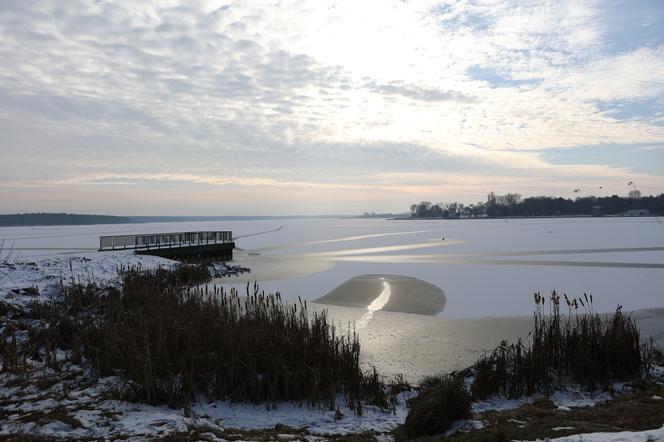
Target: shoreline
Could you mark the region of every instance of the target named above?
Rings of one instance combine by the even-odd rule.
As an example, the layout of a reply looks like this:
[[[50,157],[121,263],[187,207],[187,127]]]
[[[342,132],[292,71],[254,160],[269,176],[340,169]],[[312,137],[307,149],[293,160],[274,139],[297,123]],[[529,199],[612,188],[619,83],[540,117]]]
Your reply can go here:
[[[355,329],[359,334],[363,354],[361,362],[367,370],[374,366],[384,375],[389,377],[402,374],[408,382],[416,383],[426,377],[461,370],[474,363],[479,356],[498,347],[503,340],[515,342],[520,338],[526,340],[533,328],[533,315],[526,316],[488,317],[459,319],[380,310],[373,312],[371,319],[364,327]],[[651,337],[659,347],[664,348],[664,306],[627,312],[636,322],[644,341]],[[341,330],[353,330],[352,324],[361,320],[367,309],[310,303],[310,309],[327,310],[329,317],[341,326]],[[599,315],[610,315],[615,312],[606,312]]]
[[[659,218],[663,216],[662,214],[654,214],[633,216],[629,215],[618,214],[614,215],[603,215],[599,216],[593,215],[568,215],[532,216],[517,216],[495,217],[425,217],[409,217],[401,218],[397,217],[391,218],[381,218],[390,221],[424,220],[491,220],[502,219],[506,220],[513,219],[566,219],[570,218],[574,219],[583,218],[592,218],[596,219],[607,218],[625,218],[629,219],[652,218]]]
[[[371,440],[397,438],[397,428],[404,423],[410,409],[405,402],[416,394],[414,388],[402,393],[391,411],[366,405],[361,416],[345,405],[336,410],[287,401],[257,404],[208,399],[196,396],[184,409],[124,400],[112,391],[119,391],[125,381],[116,375],[98,379],[88,363],[77,365],[70,361],[70,350],[55,348],[52,354],[59,369],[48,368],[43,360],[29,358],[27,372],[0,374],[0,401],[4,405],[0,417],[0,437],[20,438],[24,435],[59,438],[136,437],[155,438],[180,436],[185,439],[194,436],[209,440],[226,439],[239,433],[244,439],[281,440],[286,435],[310,436],[322,441],[347,436]],[[525,338],[533,325],[532,317],[522,316],[501,318],[451,319],[385,310],[393,293],[383,278],[400,278],[393,275],[365,275],[369,280],[382,283],[383,290],[377,298],[373,292],[363,303],[363,307],[342,307],[311,303],[309,311],[326,310],[342,335],[346,332],[342,324],[356,323],[359,315],[371,313],[371,318],[361,327],[352,327],[359,335],[361,347],[360,366],[364,371],[375,367],[385,379],[400,375],[412,385],[417,385],[426,376],[459,371],[470,366],[485,352],[491,350],[503,339],[515,342],[517,337]],[[574,428],[598,430],[614,409],[621,410],[623,405],[645,411],[664,410],[664,404],[648,397],[663,397],[662,385],[643,391],[624,383],[615,385],[616,394],[600,391],[585,391],[574,383],[559,386],[549,394],[510,399],[496,397],[472,402],[472,418],[457,422],[450,436],[465,440],[467,434],[484,435],[505,427],[515,434],[541,435],[540,423],[544,412],[548,422],[564,422],[581,413],[584,420],[560,434],[570,434]],[[664,342],[664,308],[637,310],[631,313],[645,337],[652,332],[660,343]],[[626,428],[639,431],[645,424],[635,419]],[[515,417],[529,424],[527,431],[509,420]],[[18,293],[14,300],[35,299],[30,293]],[[27,303],[16,302],[19,308],[28,311]],[[664,368],[658,368],[658,377],[664,377]],[[6,314],[4,321],[14,320],[13,316]]]
[[[30,359],[28,371],[18,374],[0,373],[0,401],[4,405],[0,417],[0,439],[18,440],[27,435],[48,440],[95,439],[100,437],[192,440],[228,440],[239,435],[245,440],[273,440],[296,439],[318,441],[350,437],[354,440],[394,440],[410,409],[406,401],[415,396],[416,390],[412,389],[398,395],[394,408],[386,410],[366,405],[361,416],[343,404],[337,410],[288,401],[257,404],[208,399],[203,396],[194,398],[184,409],[125,400],[112,392],[122,387],[123,381],[117,375],[98,379],[90,367],[69,362],[67,350],[56,349],[54,356],[60,363],[60,369],[45,368],[40,361]],[[493,396],[484,400],[472,400],[472,414],[468,419],[456,421],[445,437],[462,441],[485,440],[486,435],[501,431],[520,436],[518,440],[602,431],[658,429],[657,413],[664,412],[664,386],[664,368],[657,368],[656,384],[643,388],[626,383],[612,383],[613,392],[594,390],[587,391],[573,383],[558,386],[549,393],[511,399]],[[446,323],[447,329],[435,333],[423,326],[424,335],[415,334],[413,341],[397,332],[395,317],[407,315],[416,323],[436,322],[434,317],[411,314],[376,311],[375,316],[359,334],[365,338],[376,333],[375,321],[382,321],[385,334],[398,335],[400,348],[379,348],[384,335],[377,342],[362,341],[362,354],[379,354],[389,360],[387,366],[379,366],[385,379],[397,374],[384,369],[413,370],[407,359],[411,356],[402,352],[405,347],[418,354],[428,353],[422,340],[439,339],[433,343],[440,353],[440,346],[459,347],[456,337],[477,334],[497,335],[494,318],[482,318],[469,325],[467,320],[436,321]],[[654,311],[634,312],[661,324],[664,308]],[[632,410],[628,421],[623,420],[619,426],[611,426],[612,414]],[[472,365],[483,350],[472,351],[457,348]],[[433,373],[453,371],[432,360]],[[532,326],[532,318],[511,318],[502,322],[513,325],[517,319]],[[369,369],[376,360],[364,360],[362,365]],[[466,368],[471,364],[459,360],[460,368]],[[500,339],[510,339],[506,333],[500,333]],[[652,418],[638,419],[639,414]],[[422,379],[413,379],[411,386]]]

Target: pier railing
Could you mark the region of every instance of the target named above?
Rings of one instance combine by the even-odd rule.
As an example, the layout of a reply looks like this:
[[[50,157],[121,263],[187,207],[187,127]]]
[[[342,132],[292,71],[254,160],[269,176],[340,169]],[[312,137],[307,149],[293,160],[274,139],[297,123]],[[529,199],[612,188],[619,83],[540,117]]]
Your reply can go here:
[[[199,231],[195,232],[158,233],[152,234],[130,235],[100,236],[100,251],[123,249],[148,249],[197,246],[209,244],[231,243],[233,240],[231,231]]]

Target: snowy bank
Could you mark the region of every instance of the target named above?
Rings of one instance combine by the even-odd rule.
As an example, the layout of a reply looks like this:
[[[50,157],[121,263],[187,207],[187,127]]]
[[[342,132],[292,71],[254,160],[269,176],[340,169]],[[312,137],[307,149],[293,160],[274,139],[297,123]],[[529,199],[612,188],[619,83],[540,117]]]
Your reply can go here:
[[[546,442],[647,442],[664,441],[664,425],[658,429],[632,432],[628,431],[611,433],[609,432],[584,433],[551,439],[545,439]],[[540,442],[539,438],[537,441]]]
[[[25,376],[0,374],[0,400],[3,405],[3,411],[0,415],[0,435],[29,434],[35,436],[78,438],[105,438],[128,437],[133,440],[189,431],[193,429],[221,432],[231,429],[242,430],[254,430],[271,429],[278,425],[299,429],[306,428],[310,434],[345,434],[365,432],[387,433],[403,422],[407,412],[403,393],[395,410],[391,412],[367,406],[362,416],[355,415],[353,411],[344,406],[340,407],[340,415],[336,411],[292,403],[264,404],[258,405],[217,401],[198,400],[193,402],[188,410],[130,402],[114,399],[115,391],[121,384],[120,379],[111,377],[96,380],[91,372],[67,363],[60,374],[38,368]],[[38,387],[45,385],[52,384],[46,388]]]
[[[130,267],[140,267],[147,269],[160,267],[169,268],[178,262],[154,256],[136,254],[131,251],[111,251],[52,256],[36,260],[22,261],[0,263],[0,300],[16,305],[24,305],[28,302],[36,300],[47,300],[58,294],[61,283],[80,282],[85,283],[95,281],[99,286],[114,285],[118,282],[118,270],[119,266]],[[38,295],[27,293],[22,289],[36,287],[38,291]]]

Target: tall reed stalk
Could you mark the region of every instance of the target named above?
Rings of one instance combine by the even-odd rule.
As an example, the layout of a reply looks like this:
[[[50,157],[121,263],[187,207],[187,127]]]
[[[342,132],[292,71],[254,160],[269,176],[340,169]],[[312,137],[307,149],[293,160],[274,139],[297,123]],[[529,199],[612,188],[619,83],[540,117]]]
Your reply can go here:
[[[161,269],[146,271],[135,268],[121,268],[122,284],[120,289],[100,289],[93,285],[75,284],[63,287],[64,302],[37,306],[32,313],[49,326],[37,328],[29,341],[32,348],[44,349],[65,348],[79,361],[86,358],[100,376],[119,375],[128,382],[128,394],[131,399],[157,404],[184,405],[198,393],[215,398],[268,403],[285,400],[334,408],[341,395],[358,414],[362,412],[362,403],[367,402],[381,406],[391,406],[393,395],[374,371],[364,374],[359,366],[360,349],[359,338],[353,330],[340,334],[324,312],[309,312],[306,301],[286,303],[279,293],[265,294],[256,284],[247,286],[244,293],[215,286],[192,287],[191,284],[209,279],[200,269],[184,268],[169,271]]]
[[[593,295],[570,299],[553,291],[548,298],[548,310],[546,298],[539,293],[534,293],[535,309],[533,330],[525,343],[520,339],[515,343],[510,344],[504,341],[492,352],[481,357],[474,366],[475,374],[472,391],[476,397],[484,398],[492,394],[500,394],[513,398],[538,392],[550,391],[555,384],[573,381],[589,388],[609,387],[612,381],[622,381],[638,379],[649,368],[653,347],[651,343],[641,343],[639,328],[631,317],[622,313],[620,305],[612,315],[600,315],[593,310]],[[561,298],[569,308],[567,314],[561,314]]]

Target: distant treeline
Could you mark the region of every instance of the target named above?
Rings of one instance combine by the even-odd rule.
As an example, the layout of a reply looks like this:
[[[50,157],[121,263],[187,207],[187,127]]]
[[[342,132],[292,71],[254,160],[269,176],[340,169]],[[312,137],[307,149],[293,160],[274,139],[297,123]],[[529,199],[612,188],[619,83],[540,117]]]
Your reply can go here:
[[[0,215],[0,226],[41,226],[74,225],[114,224],[135,223],[183,222],[222,221],[263,220],[308,219],[317,219],[336,218],[340,217],[336,215],[284,216],[121,216],[74,214],[60,213],[26,213],[24,214],[14,214]]]
[[[608,197],[599,197],[589,196],[572,199],[559,197],[537,196],[522,199],[520,194],[514,193],[499,195],[493,192],[489,193],[486,201],[467,205],[460,203],[440,203],[436,204],[426,201],[411,205],[410,210],[411,217],[420,218],[437,218],[516,217],[539,216],[596,216],[625,214],[630,215],[664,214],[664,193],[657,196],[648,196],[642,197],[639,191],[632,191],[628,197],[622,197],[615,195]]]
[[[369,212],[365,212],[361,215],[359,215],[348,217],[349,218],[390,218],[407,216],[408,214],[407,212],[403,213],[396,214],[392,213],[383,213]]]
[[[80,225],[103,224],[110,224],[131,223],[132,219],[128,217],[101,215],[67,214],[68,213],[27,213],[23,214],[0,215],[0,226],[35,226],[58,225]]]

